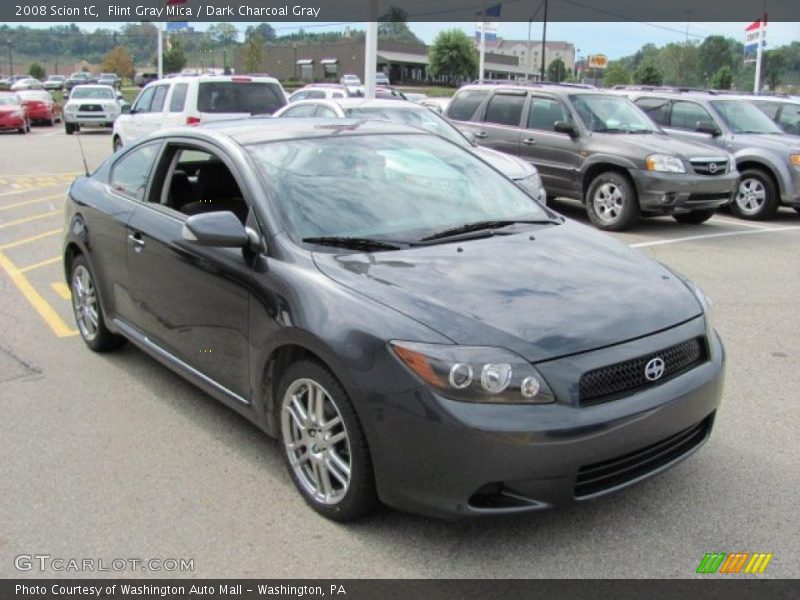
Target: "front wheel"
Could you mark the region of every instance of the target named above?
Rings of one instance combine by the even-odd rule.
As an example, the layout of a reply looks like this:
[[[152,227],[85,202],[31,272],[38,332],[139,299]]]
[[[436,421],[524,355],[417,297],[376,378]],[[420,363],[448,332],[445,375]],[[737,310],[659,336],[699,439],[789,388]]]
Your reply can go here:
[[[70,285],[73,309],[79,332],[83,340],[90,349],[97,352],[103,352],[115,349],[123,344],[125,339],[110,332],[106,325],[103,312],[97,294],[97,289],[94,278],[85,257],[77,256],[72,263],[70,271]]]
[[[316,511],[327,518],[338,521],[352,520],[368,514],[377,502],[372,464],[366,439],[356,414],[343,387],[328,369],[315,361],[303,360],[290,366],[282,378],[278,390],[278,407],[284,453],[293,482],[307,503]]]
[[[621,231],[627,229],[635,223],[639,216],[640,211],[636,192],[630,180],[619,172],[607,171],[597,176],[592,180],[585,197],[586,210],[590,220],[599,229],[609,231]]]
[[[731,206],[733,213],[740,218],[750,220],[764,220],[773,217],[778,209],[779,201],[775,185],[771,177],[765,172],[759,169],[748,169],[742,173],[735,199]]]
[[[75,131],[75,125],[71,123],[66,122],[65,125],[65,131],[67,135],[72,135]]]
[[[700,210],[694,210],[687,213],[681,213],[672,215],[677,222],[685,224],[700,224],[705,222],[711,218],[715,213],[717,209],[704,209]]]

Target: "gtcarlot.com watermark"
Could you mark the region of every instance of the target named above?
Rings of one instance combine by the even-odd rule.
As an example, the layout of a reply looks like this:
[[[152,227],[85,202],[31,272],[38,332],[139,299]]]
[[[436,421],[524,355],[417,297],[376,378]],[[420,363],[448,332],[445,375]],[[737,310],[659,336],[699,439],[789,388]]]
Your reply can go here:
[[[194,559],[176,558],[151,558],[147,559],[137,558],[69,558],[53,556],[49,554],[20,554],[15,557],[14,562],[15,568],[20,571],[59,572],[124,572],[128,571],[137,572],[194,572]]]

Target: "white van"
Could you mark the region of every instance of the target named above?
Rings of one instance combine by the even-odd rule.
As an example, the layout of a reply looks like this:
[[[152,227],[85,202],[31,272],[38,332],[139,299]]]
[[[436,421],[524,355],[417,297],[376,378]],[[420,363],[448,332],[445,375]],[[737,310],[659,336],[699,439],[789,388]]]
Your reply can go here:
[[[205,75],[201,76],[181,76],[152,82],[143,88],[130,109],[123,108],[123,113],[114,121],[113,146],[115,151],[159,129],[184,125],[197,125],[208,122],[238,118],[259,114],[270,114],[287,104],[284,90],[276,78],[262,76],[228,76]]]

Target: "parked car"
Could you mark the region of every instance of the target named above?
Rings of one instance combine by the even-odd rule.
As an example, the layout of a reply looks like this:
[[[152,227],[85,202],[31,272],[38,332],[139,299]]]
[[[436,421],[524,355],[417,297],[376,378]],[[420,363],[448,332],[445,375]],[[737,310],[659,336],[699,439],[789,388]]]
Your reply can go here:
[[[656,261],[614,239],[563,218],[540,205],[472,153],[437,136],[393,123],[348,120],[332,125],[304,119],[244,119],[208,127],[173,129],[151,136],[109,157],[92,175],[76,178],[66,200],[64,265],[79,333],[90,350],[110,351],[128,340],[278,439],[291,477],[306,503],[325,517],[342,521],[366,515],[377,503],[435,516],[473,516],[524,512],[581,502],[615,492],[668,469],[696,451],[710,436],[722,395],[724,350],[710,320],[708,300],[697,287]],[[664,503],[677,502],[666,483],[661,492]]]
[[[526,161],[473,143],[451,123],[439,115],[419,105],[409,102],[399,102],[392,100],[352,98],[325,100],[305,100],[290,104],[275,113],[275,117],[295,118],[300,117],[354,119],[377,119],[416,127],[437,135],[475,154],[516,183],[537,201],[545,203],[546,194],[536,168]]]
[[[382,71],[378,71],[375,77],[375,81],[376,85],[389,86],[392,84],[388,76]]]
[[[428,97],[418,101],[419,104],[437,113],[442,114],[446,113],[447,107],[450,101],[450,98],[432,98]]]
[[[0,80],[0,90],[10,90],[13,85],[17,82],[23,79],[27,79],[29,77],[26,75],[10,75],[10,76]]]
[[[133,104],[115,123],[112,143],[115,150],[162,128],[183,125],[198,125],[215,121],[259,115],[269,115],[286,104],[285,92],[277,79],[264,76],[215,76],[205,75],[200,77],[180,77],[150,83],[142,90]]]
[[[65,91],[70,92],[75,86],[82,85],[86,85],[96,83],[96,80],[90,72],[80,71],[71,74],[66,80],[64,85]]]
[[[340,79],[340,84],[345,86],[349,88],[354,87],[361,86],[362,82],[358,76],[353,74],[344,74]]]
[[[627,98],[577,86],[480,84],[461,87],[451,101],[446,114],[481,144],[529,160],[537,167],[549,196],[560,196],[583,201],[592,224],[603,230],[620,231],[631,227],[640,216],[670,215],[680,223],[698,224],[708,220],[719,207],[730,203],[739,177],[730,154],[723,149],[713,150],[706,145],[678,140],[667,135]]]
[[[73,88],[65,105],[63,115],[66,133],[70,135],[78,131],[83,127],[96,127],[111,128],[121,113],[122,107],[120,100],[116,92],[111,86],[94,84],[77,86]]]
[[[405,97],[408,101],[416,103],[420,103],[428,98],[427,94],[419,93],[407,92],[403,92]]]
[[[794,100],[789,98],[773,97],[755,97],[748,99],[782,129],[785,133],[796,136],[800,135],[800,100]]]
[[[103,85],[108,85],[112,87],[117,90],[121,88],[121,78],[114,73],[101,73],[97,79],[97,83]]]
[[[66,77],[62,75],[50,75],[43,83],[43,89],[50,91],[59,91],[64,90],[65,87]]]
[[[29,121],[34,122],[41,122],[53,126],[58,122],[62,120],[62,112],[61,105],[55,101],[51,93],[44,90],[27,90],[18,92],[27,113]]]
[[[380,99],[390,99],[405,100],[407,99],[404,93],[394,87],[388,86],[376,86],[375,91],[375,98]],[[351,87],[347,87],[350,97],[359,97],[364,98],[366,94],[365,86],[355,86]]]
[[[13,83],[10,88],[11,91],[36,90],[43,89],[43,85],[41,81],[37,79],[28,77],[20,79]]]
[[[139,87],[143,87],[150,83],[160,80],[157,73],[147,72],[143,72],[141,73],[137,73],[134,78],[134,85]]]
[[[27,115],[27,112],[22,100],[17,93],[0,93],[0,131],[16,131],[22,134],[30,132],[30,121]]]
[[[332,84],[310,84],[293,92],[288,98],[289,103],[307,99],[338,98],[344,98],[349,95],[347,87],[342,85]]]
[[[731,209],[740,218],[754,220],[770,219],[782,204],[800,210],[800,137],[786,134],[748,100],[722,95],[705,93],[656,91],[628,91],[630,98],[673,137],[708,144],[732,153],[742,177]]]

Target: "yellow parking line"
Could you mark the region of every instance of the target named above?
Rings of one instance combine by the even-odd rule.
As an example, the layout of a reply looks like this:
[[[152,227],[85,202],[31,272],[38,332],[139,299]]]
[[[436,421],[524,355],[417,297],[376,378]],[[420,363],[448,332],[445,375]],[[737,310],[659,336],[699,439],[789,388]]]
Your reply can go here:
[[[0,229],[4,229],[8,227],[26,223],[32,221],[48,217],[61,214],[61,210],[55,209],[50,211],[36,215],[0,224]]]
[[[4,254],[0,253],[0,266],[9,276],[11,280],[58,337],[68,337],[77,335],[77,330],[70,328],[46,300],[41,296],[20,271]]]
[[[47,259],[19,269],[20,273],[25,273],[38,268],[58,262],[62,260],[62,256],[58,256],[53,258]]]
[[[71,291],[69,287],[63,282],[55,282],[50,285],[56,293],[65,300],[71,300]]]
[[[78,172],[47,173],[23,174],[2,174],[2,178],[20,178],[43,177],[74,177],[79,175],[83,172],[78,171]]]
[[[36,199],[19,202],[10,205],[0,206],[0,211],[6,210],[23,206],[46,201],[51,200],[57,198],[65,198],[65,192],[63,193],[55,194]]]
[[[48,237],[58,234],[63,232],[63,229],[60,228],[52,230],[43,233],[25,238],[12,242],[0,246],[0,251],[12,248],[39,240]]]
[[[21,189],[17,189],[12,191],[0,193],[0,197],[5,197],[13,195],[25,193],[39,189],[43,189],[46,187],[53,187],[53,185],[46,186],[41,186],[37,187],[31,186],[20,186]],[[57,185],[62,185],[61,183]]]

